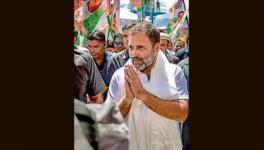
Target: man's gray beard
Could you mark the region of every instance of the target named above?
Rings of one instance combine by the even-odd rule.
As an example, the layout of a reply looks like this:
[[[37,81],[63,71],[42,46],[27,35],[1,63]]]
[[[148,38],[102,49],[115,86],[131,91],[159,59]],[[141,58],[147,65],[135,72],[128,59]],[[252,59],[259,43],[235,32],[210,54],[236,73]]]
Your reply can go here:
[[[154,62],[154,50],[151,50],[151,54],[150,55],[147,59],[143,59],[143,64],[142,64],[138,66],[136,66],[134,65],[135,68],[141,71],[142,71],[153,64]],[[132,63],[134,58],[130,58],[132,59]]]

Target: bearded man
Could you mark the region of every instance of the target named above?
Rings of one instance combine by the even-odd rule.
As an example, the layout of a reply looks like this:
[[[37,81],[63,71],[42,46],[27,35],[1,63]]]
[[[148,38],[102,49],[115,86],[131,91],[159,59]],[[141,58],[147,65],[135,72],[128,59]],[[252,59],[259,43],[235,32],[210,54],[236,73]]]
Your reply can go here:
[[[109,91],[106,103],[116,103],[125,119],[130,130],[130,150],[182,150],[182,146],[179,123],[184,122],[188,114],[188,99],[189,99],[186,81],[182,69],[178,66],[169,62],[163,52],[159,50],[160,34],[158,29],[148,22],[140,22],[130,29],[129,34],[129,41],[128,45],[129,49],[129,59],[126,64],[115,72],[110,82]]]

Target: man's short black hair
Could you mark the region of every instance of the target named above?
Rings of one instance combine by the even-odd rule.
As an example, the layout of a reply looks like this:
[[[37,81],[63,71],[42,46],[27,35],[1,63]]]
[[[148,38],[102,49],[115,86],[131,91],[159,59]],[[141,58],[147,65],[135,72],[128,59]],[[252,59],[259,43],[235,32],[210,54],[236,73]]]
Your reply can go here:
[[[106,46],[106,48],[114,48],[114,42],[112,40],[108,40]]]
[[[130,36],[138,33],[142,33],[147,35],[147,36],[150,40],[153,47],[158,43],[160,42],[160,32],[152,23],[144,21],[145,22],[140,22],[138,23],[133,27],[129,30],[129,34]]]
[[[105,43],[105,35],[102,31],[98,30],[94,30],[87,38],[89,40],[97,40]]]
[[[77,39],[78,33],[78,32],[75,28],[74,31],[74,37],[76,37]]]
[[[136,23],[131,23],[133,24],[127,24],[122,27],[122,28],[123,33],[125,29],[129,29],[136,25]]]
[[[114,42],[116,38],[119,37],[123,37],[123,34],[122,33],[118,33],[114,35],[113,40]]]

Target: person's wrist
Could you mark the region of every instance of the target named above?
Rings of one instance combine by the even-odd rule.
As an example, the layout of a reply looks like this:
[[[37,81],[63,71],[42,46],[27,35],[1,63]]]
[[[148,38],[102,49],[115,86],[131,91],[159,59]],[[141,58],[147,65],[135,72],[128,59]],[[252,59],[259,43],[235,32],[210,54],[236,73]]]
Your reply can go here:
[[[143,91],[139,93],[138,99],[142,100],[143,101],[147,100],[146,99],[147,92],[144,90]]]
[[[133,98],[126,98],[125,97],[124,102],[126,105],[131,105],[132,103]]]

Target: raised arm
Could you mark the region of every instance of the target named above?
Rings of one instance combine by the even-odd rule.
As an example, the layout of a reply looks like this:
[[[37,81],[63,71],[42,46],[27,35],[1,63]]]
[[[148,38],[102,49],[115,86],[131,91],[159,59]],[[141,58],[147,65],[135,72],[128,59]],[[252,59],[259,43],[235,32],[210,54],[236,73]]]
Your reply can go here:
[[[121,74],[115,72],[112,78],[110,83],[109,88],[108,94],[106,102],[115,102],[119,107],[120,111],[125,119],[130,109],[132,102],[132,101],[134,97],[132,94],[131,89],[129,85],[127,80],[125,80],[126,96],[126,97],[122,99],[120,94],[119,91],[120,88],[118,83],[120,79],[120,76],[117,76]]]
[[[180,122],[184,122],[186,119],[188,115],[188,100],[174,99],[176,100],[168,100],[160,98],[144,90],[141,94],[140,93],[139,99],[143,101],[145,105],[155,112],[167,118],[175,120]]]

